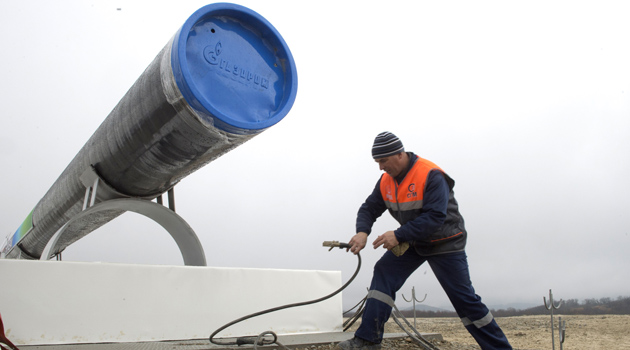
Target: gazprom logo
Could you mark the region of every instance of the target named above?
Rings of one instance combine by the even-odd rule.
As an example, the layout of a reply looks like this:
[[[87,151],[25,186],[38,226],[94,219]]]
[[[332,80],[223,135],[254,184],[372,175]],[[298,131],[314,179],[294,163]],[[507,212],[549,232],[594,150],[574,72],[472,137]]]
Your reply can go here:
[[[411,183],[408,187],[407,199],[408,198],[413,198],[417,197],[417,193],[415,189],[415,183]]]
[[[205,47],[203,52],[205,60],[210,64],[217,67],[221,70],[230,74],[232,78],[247,84],[252,84],[268,90],[270,84],[269,79],[253,71],[247,67],[239,65],[238,62],[231,61],[222,57],[220,57],[224,50],[223,45],[220,40],[215,46],[210,45]]]

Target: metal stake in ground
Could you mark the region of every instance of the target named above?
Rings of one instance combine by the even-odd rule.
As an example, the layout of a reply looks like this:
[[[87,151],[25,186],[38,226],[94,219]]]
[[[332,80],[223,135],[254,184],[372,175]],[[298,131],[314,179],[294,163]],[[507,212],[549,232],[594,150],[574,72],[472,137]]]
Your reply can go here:
[[[559,301],[557,307],[553,302],[553,298],[552,291],[550,288],[549,293],[549,305],[547,305],[547,301],[546,301],[545,297],[543,297],[544,305],[546,309],[551,310],[551,323],[552,345],[552,350],[555,350],[554,329],[554,320],[553,311],[554,309],[558,309],[561,305],[562,303],[562,299]]]
[[[414,324],[414,328],[417,328],[416,323],[416,304],[415,306],[416,301],[419,303],[423,302],[426,298],[427,296],[426,292],[424,298],[421,300],[417,300],[415,294],[415,287],[416,286],[412,287],[412,293],[411,300],[407,300],[404,295],[403,293],[402,295],[403,299],[407,302],[413,302],[413,306]]]
[[[565,339],[566,325],[566,321],[563,321],[561,317],[559,317],[559,338],[560,350],[563,350],[563,344]]]

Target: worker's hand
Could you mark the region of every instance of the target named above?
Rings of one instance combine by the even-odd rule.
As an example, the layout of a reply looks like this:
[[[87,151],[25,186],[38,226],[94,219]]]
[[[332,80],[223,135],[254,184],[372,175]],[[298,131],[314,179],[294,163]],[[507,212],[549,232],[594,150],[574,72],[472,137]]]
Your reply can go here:
[[[364,232],[360,232],[353,236],[349,242],[350,246],[351,246],[349,250],[356,255],[357,254],[366,246],[368,234]]]
[[[376,249],[381,246],[386,249],[389,250],[398,245],[399,243],[395,235],[394,231],[388,231],[383,234],[377,237],[375,241],[373,243],[374,249]]]

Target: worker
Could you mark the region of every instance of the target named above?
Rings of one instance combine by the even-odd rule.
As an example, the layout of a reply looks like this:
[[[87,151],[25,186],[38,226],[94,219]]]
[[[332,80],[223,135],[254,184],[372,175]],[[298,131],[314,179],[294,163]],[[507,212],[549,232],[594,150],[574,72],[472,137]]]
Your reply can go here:
[[[397,292],[413,272],[424,263],[428,263],[448,297],[463,324],[482,349],[512,349],[505,335],[475,291],[471,282],[465,249],[467,234],[453,191],[455,181],[437,165],[410,152],[406,152],[400,139],[391,132],[382,132],[376,136],[372,149],[372,157],[384,172],[371,193],[358,211],[356,223],[356,234],[349,240],[350,252],[357,254],[366,246],[368,236],[376,219],[387,210],[401,224],[397,229],[380,234],[373,242],[374,249],[381,247],[388,249],[374,267],[373,275],[361,323],[353,338],[338,344],[338,349],[380,349],[385,325],[390,316]]]

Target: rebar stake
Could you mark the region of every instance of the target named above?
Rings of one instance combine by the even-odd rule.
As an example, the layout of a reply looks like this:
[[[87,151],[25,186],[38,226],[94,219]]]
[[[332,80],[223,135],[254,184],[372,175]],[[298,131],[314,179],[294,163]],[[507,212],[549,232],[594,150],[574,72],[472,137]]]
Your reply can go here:
[[[417,328],[416,323],[416,309],[415,305],[416,301],[419,303],[423,302],[426,299],[427,295],[426,293],[424,297],[422,300],[417,300],[416,298],[415,291],[415,287],[416,286],[412,287],[412,295],[411,300],[407,300],[404,295],[403,293],[402,295],[403,299],[407,302],[413,302],[413,306],[414,322],[414,328],[418,329]]]
[[[565,340],[566,325],[566,321],[563,321],[561,317],[559,317],[559,336],[560,350],[564,349],[563,348],[563,344]]]
[[[547,301],[546,301],[545,297],[543,297],[544,305],[545,306],[547,310],[551,310],[551,324],[552,346],[552,350],[555,350],[554,329],[554,321],[553,310],[556,309],[560,308],[560,307],[562,303],[562,299],[559,301],[557,307],[553,302],[553,298],[552,291],[550,288],[549,293],[549,305],[547,305]]]

